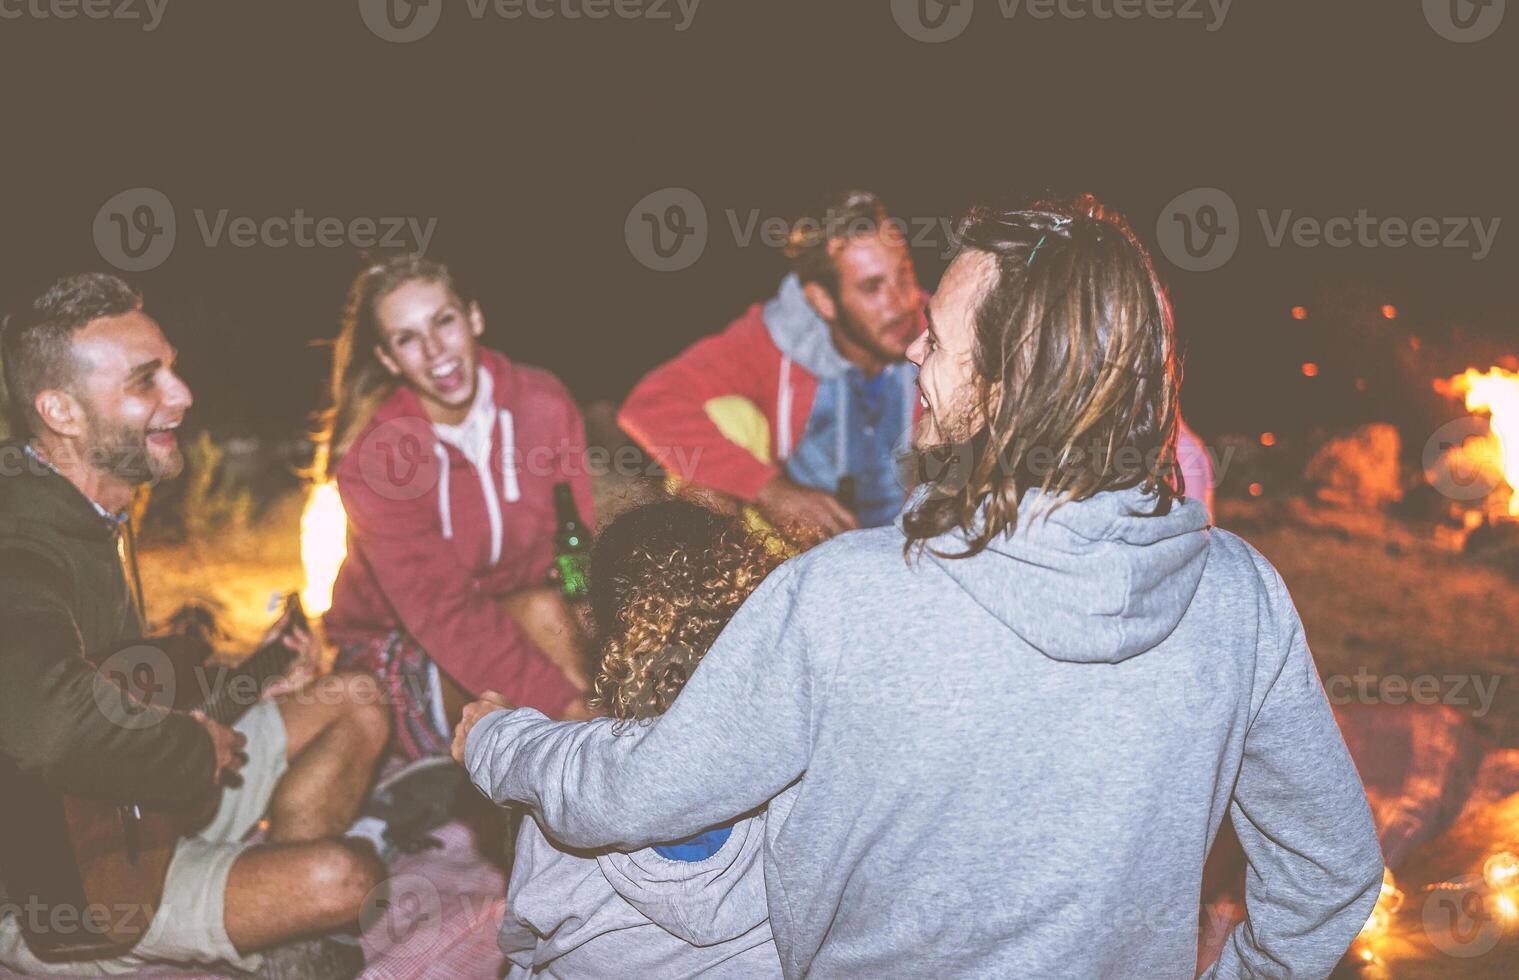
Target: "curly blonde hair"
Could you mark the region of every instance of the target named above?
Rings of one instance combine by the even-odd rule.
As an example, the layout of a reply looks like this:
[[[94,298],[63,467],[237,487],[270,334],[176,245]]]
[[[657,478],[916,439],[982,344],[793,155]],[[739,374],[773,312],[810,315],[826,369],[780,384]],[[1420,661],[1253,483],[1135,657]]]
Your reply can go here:
[[[668,500],[631,509],[603,530],[593,553],[590,574],[591,607],[600,638],[594,704],[620,720],[643,720],[665,713],[720,632],[748,596],[786,556],[747,529],[740,520],[721,515],[685,500]]]

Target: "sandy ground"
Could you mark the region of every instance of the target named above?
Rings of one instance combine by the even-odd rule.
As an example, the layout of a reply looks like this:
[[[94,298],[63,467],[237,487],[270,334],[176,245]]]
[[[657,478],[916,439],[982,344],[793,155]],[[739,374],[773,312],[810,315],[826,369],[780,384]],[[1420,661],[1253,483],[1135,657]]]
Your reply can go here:
[[[1471,717],[1475,725],[1499,746],[1519,746],[1519,581],[1467,559],[1437,542],[1435,534],[1373,514],[1360,514],[1290,502],[1221,501],[1217,522],[1250,541],[1279,569],[1300,612],[1311,647],[1332,698],[1399,703],[1433,695]]]
[[[1519,583],[1437,545],[1432,535],[1374,515],[1357,515],[1292,502],[1221,501],[1218,521],[1253,543],[1279,568],[1300,610],[1312,648],[1332,698],[1388,701],[1438,698],[1467,713],[1496,744],[1519,747]],[[292,496],[271,507],[248,533],[172,548],[145,546],[141,560],[151,617],[160,619],[190,597],[208,601],[222,610],[231,657],[251,648],[269,621],[278,595],[301,585],[297,534],[300,500]],[[596,486],[598,514],[604,519],[639,499],[645,489],[630,481],[602,480]]]

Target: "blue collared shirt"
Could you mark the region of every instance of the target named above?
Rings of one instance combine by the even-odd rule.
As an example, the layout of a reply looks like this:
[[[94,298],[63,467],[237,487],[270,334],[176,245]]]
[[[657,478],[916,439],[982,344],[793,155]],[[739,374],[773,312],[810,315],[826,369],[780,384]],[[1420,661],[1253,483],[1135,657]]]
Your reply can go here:
[[[788,476],[800,484],[836,493],[841,477],[852,476],[855,484],[855,512],[861,527],[890,525],[902,508],[907,493],[899,462],[909,443],[916,397],[916,365],[904,362],[887,366],[873,378],[867,378],[856,366],[835,377],[821,379],[802,438],[787,465]]]

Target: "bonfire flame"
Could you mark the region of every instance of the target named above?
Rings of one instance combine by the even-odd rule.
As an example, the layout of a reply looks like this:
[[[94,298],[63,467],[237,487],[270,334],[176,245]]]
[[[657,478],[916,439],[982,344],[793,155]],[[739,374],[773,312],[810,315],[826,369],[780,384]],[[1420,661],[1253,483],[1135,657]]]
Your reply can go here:
[[[1508,508],[1509,517],[1519,517],[1519,374],[1495,367],[1484,373],[1472,368],[1443,382],[1436,382],[1437,391],[1453,397],[1464,396],[1466,410],[1490,414],[1491,442],[1484,454],[1490,456],[1511,490]]]
[[[313,484],[306,502],[300,523],[301,555],[306,583],[301,593],[301,600],[310,616],[321,616],[331,608],[332,590],[339,570],[346,556],[346,516],[336,484],[331,482]]]

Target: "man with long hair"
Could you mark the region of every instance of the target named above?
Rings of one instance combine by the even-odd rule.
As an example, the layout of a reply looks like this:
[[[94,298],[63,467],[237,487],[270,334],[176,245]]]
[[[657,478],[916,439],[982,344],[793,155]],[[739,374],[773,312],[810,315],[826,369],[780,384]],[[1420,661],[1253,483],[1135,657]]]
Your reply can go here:
[[[896,525],[838,537],[790,561],[768,577],[722,633],[667,713],[637,740],[617,738],[610,720],[568,725],[488,700],[468,707],[454,749],[492,799],[527,804],[544,830],[566,846],[631,848],[723,823],[769,801],[765,877],[773,931],[785,976],[1131,977],[1192,979],[1197,967],[1197,912],[1204,859],[1227,815],[1248,858],[1247,914],[1208,976],[1327,976],[1366,920],[1381,888],[1382,859],[1365,794],[1336,725],[1288,591],[1273,567],[1241,538],[1210,526],[1204,505],[1177,492],[1177,368],[1170,306],[1145,250],[1123,225],[1091,209],[973,210],[959,228],[963,245],[930,303],[928,331],[911,346],[927,418],[915,436],[920,450],[958,464],[928,469]]]

